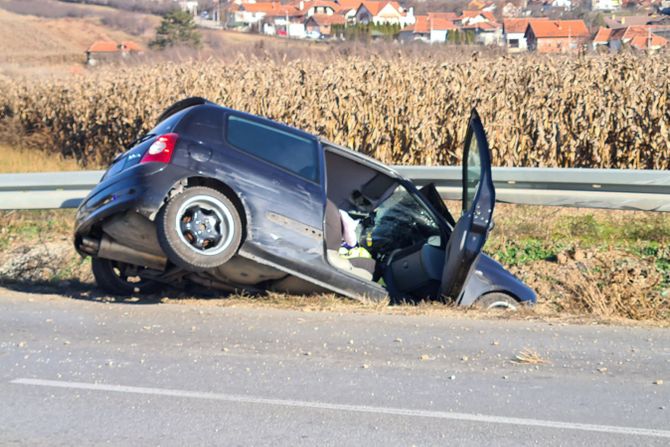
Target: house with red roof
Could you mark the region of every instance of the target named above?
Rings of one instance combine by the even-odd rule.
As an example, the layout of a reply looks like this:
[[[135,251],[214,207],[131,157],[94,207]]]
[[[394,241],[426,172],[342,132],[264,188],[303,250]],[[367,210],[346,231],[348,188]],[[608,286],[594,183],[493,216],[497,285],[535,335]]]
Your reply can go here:
[[[297,4],[297,8],[304,13],[305,17],[309,17],[316,14],[323,15],[332,15],[340,10],[340,6],[337,2],[326,0],[315,0],[311,1],[301,1]]]
[[[614,29],[601,27],[598,31],[592,42],[595,50],[605,48],[612,52],[617,52],[626,47],[641,51],[645,51],[650,52],[657,51],[668,45],[668,40],[661,36],[654,34],[652,28],[646,25],[636,25],[628,27]]]
[[[372,23],[376,25],[384,24],[399,25],[403,27],[415,24],[415,18],[413,12],[413,7],[406,10],[396,1],[363,1],[356,11],[355,19],[356,23],[365,24]]]
[[[344,16],[347,23],[354,23],[355,19],[356,13],[363,0],[338,0],[337,3],[339,7],[337,13]]]
[[[292,4],[283,4],[276,1],[272,2],[265,2],[232,4],[227,8],[226,19],[229,26],[249,30],[253,29],[268,35],[281,34],[299,38],[305,37],[304,24],[305,11],[299,9],[299,6]]]
[[[426,15],[415,16],[415,23],[402,29],[398,35],[398,40],[405,41],[417,40],[429,43],[445,43],[449,32],[457,29],[453,22],[444,15],[450,13],[429,13]]]
[[[96,41],[91,44],[85,52],[86,56],[86,64],[91,65],[95,65],[99,62],[105,60],[110,60],[135,54],[140,54],[144,51],[141,46],[135,42],[131,41],[126,41],[119,43],[109,40],[111,41]]]
[[[541,53],[576,53],[583,49],[587,44],[590,39],[591,35],[586,25],[583,20],[534,20],[529,22],[525,35],[529,51]]]
[[[458,20],[461,25],[474,25],[480,23],[493,23],[497,21],[493,12],[481,10],[464,10]]]
[[[500,43],[502,39],[502,28],[491,11],[477,10],[464,10],[456,23],[464,31],[474,33],[475,37],[475,42],[485,45],[496,45]]]
[[[531,20],[549,20],[546,18],[505,18],[503,21],[502,34],[503,32],[503,42],[508,52],[512,53],[517,52],[522,52],[527,51],[527,43],[525,35],[526,30]]]
[[[317,32],[319,36],[329,37],[333,37],[333,31],[332,27],[335,25],[344,25],[346,22],[344,15],[338,14],[313,14],[305,20],[305,30],[308,35],[312,35]]]

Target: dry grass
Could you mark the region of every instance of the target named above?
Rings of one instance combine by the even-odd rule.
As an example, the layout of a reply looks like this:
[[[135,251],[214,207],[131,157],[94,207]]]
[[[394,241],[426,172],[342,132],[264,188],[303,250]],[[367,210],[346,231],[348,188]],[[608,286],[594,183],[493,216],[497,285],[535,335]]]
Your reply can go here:
[[[205,296],[171,290],[169,296],[152,298],[186,305],[209,306],[234,306],[295,309],[305,311],[380,313],[404,315],[440,315],[459,318],[530,319],[578,323],[641,324],[666,327],[670,325],[670,222],[654,213],[562,209],[546,221],[541,218],[551,212],[551,208],[502,205],[497,208],[497,225],[485,249],[539,293],[539,304],[531,308],[523,308],[512,316],[507,313],[493,314],[473,309],[464,309],[427,301],[416,305],[388,306],[384,303],[360,302],[333,295],[297,296],[272,293],[258,296],[238,295],[223,297],[215,292]],[[91,288],[92,279],[87,264],[80,262],[70,242],[74,210],[0,212],[0,267],[17,258],[27,258],[21,265],[31,267],[31,271],[22,271],[16,276],[0,275],[0,281],[17,280],[30,287],[46,285],[68,294],[69,284],[81,284],[79,293],[87,294],[93,299],[110,299]],[[49,253],[62,256],[56,261],[48,257],[49,268],[39,268],[39,261],[45,259],[38,247],[49,247]],[[604,232],[592,234],[588,228],[599,228]],[[514,225],[522,220],[526,225]]]
[[[538,365],[551,363],[546,360],[538,353],[534,350],[529,348],[524,348],[523,350],[516,354],[512,360],[512,363]]]
[[[333,56],[330,60],[241,60],[229,63],[215,61],[108,69],[76,79],[47,82],[16,80],[0,83],[0,126],[15,126],[25,134],[39,134],[48,140],[44,146],[91,165],[107,162],[133,139],[153,126],[162,109],[176,100],[197,94],[231,107],[269,117],[324,136],[391,164],[458,164],[471,106],[476,105],[485,122],[495,164],[509,166],[574,166],[667,169],[670,165],[669,60],[662,55],[642,58],[632,56],[575,58],[505,57],[497,59],[465,58],[455,61],[398,55],[394,58]]]
[[[64,159],[63,156],[57,153],[49,153],[45,151],[41,151],[12,147],[0,144],[0,173],[48,172],[63,171],[75,171],[80,169],[75,160],[71,159]]]

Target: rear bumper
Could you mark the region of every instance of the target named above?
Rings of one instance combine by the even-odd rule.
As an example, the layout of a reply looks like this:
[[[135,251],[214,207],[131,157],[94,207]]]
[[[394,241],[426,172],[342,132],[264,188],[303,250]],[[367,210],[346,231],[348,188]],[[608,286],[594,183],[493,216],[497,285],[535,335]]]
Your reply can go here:
[[[94,188],[84,200],[77,210],[75,222],[75,246],[79,252],[80,239],[90,234],[97,224],[109,217],[119,213],[131,210],[152,220],[160,209],[170,189],[179,181],[188,176],[188,171],[175,166],[158,163],[148,163],[134,166],[119,174],[103,181]]]

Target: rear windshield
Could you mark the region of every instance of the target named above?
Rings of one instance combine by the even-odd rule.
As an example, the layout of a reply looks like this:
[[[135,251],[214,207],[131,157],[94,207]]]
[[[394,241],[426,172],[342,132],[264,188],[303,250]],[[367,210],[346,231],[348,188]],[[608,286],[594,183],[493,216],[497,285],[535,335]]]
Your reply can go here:
[[[223,133],[225,114],[222,108],[207,106],[199,106],[181,121],[178,126],[177,133],[188,135],[198,141],[213,143],[223,143]]]
[[[166,119],[161,122],[150,131],[147,135],[160,135],[172,132],[174,128],[178,123],[181,119],[191,108],[187,108],[176,113],[170,116]]]

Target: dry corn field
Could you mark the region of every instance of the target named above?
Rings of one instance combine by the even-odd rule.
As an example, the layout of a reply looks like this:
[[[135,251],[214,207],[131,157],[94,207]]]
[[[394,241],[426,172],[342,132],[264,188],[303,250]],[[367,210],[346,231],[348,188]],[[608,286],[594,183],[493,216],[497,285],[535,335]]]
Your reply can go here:
[[[0,132],[5,140],[14,138],[25,144],[49,148],[91,166],[106,162],[140,134],[152,128],[160,112],[174,101],[190,96],[202,96],[226,106],[261,115],[313,132],[391,164],[458,164],[470,108],[476,106],[484,120],[496,165],[508,166],[602,167],[664,169],[670,168],[670,61],[664,56],[636,57],[632,56],[572,58],[497,58],[448,62],[399,56],[395,59],[373,57],[365,59],[339,57],[329,61],[269,61],[255,60],[226,63],[213,61],[118,68],[110,67],[83,76],[56,80],[0,80]]]

